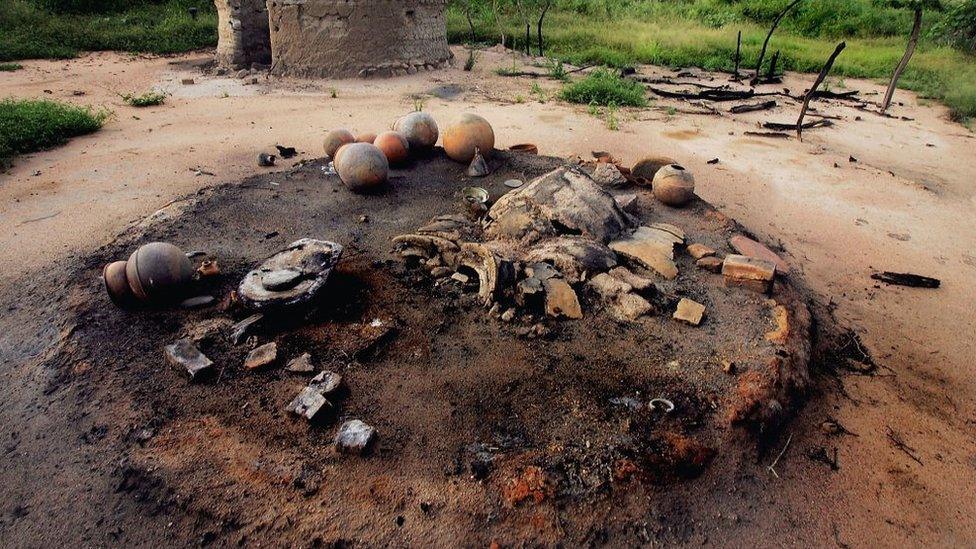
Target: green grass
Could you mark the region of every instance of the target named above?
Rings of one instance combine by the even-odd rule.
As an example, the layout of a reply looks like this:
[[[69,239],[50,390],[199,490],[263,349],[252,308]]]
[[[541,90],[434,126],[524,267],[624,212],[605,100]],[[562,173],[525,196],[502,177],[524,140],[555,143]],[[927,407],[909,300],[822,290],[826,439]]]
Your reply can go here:
[[[598,69],[593,71],[583,79],[566,85],[560,94],[561,99],[574,103],[617,107],[622,106],[643,107],[647,105],[646,92],[644,88],[640,83],[622,78],[614,72],[604,69]]]
[[[39,58],[72,58],[81,51],[114,50],[163,54],[183,52],[215,45],[217,41],[216,16],[212,3],[205,0],[168,0],[156,5],[140,5],[121,12],[98,14],[53,14],[25,0],[0,0],[0,61]],[[196,20],[192,19],[188,11],[191,6],[201,10]]]
[[[0,99],[0,166],[7,168],[14,156],[50,148],[65,143],[69,138],[94,132],[100,129],[111,113],[103,110],[96,110],[48,100],[16,99]]]
[[[20,70],[24,67],[18,63],[0,63],[0,72],[11,72]]]
[[[121,97],[126,104],[135,107],[144,107],[155,106],[163,104],[167,96],[167,93],[151,90],[140,95],[132,94],[122,94]]]
[[[597,64],[615,67],[644,63],[675,67],[701,67],[708,70],[732,71],[737,31],[743,32],[743,69],[754,69],[767,28],[764,24],[784,1],[776,0],[688,0],[680,2],[639,2],[635,0],[597,0],[592,2],[557,0],[557,8],[546,18],[546,55],[575,64]],[[782,50],[778,66],[783,70],[818,72],[838,41],[846,39],[848,47],[836,61],[831,74],[836,77],[855,77],[886,81],[903,53],[911,24],[907,13],[878,7],[866,0],[809,0],[794,14],[786,18],[770,43],[770,52]],[[937,22],[926,23],[925,37],[898,85],[927,97],[945,102],[957,119],[976,117],[976,55],[952,48],[931,33]],[[455,7],[448,11],[449,40],[459,42],[470,40],[467,23]],[[505,15],[501,23],[511,47],[524,48],[524,29],[515,15]],[[497,28],[490,16],[475,18],[478,40],[492,44],[499,40]],[[926,20],[934,21],[940,15],[931,13]]]

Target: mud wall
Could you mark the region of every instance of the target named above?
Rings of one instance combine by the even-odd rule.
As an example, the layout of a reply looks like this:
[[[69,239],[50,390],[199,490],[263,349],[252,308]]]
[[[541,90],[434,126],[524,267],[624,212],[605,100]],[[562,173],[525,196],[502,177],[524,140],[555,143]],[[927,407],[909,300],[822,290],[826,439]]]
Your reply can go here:
[[[268,0],[273,72],[279,75],[306,77],[394,76],[437,68],[450,61],[452,56],[447,43],[445,11],[447,0]]]
[[[220,66],[235,68],[249,67],[253,64],[271,65],[271,47],[268,14],[266,0],[214,0],[218,15],[218,44],[215,59]]]

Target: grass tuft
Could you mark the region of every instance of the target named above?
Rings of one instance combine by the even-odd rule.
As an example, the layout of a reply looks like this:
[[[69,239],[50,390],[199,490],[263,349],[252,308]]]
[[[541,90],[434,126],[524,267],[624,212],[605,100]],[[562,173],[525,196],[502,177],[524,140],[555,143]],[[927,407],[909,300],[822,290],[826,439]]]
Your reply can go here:
[[[97,110],[49,100],[18,99],[9,98],[0,101],[0,166],[7,167],[14,156],[50,148],[65,143],[69,138],[95,132],[100,129],[112,112],[105,110]]]
[[[151,90],[140,95],[132,94],[122,94],[121,97],[126,104],[135,107],[144,107],[155,106],[163,104],[167,96],[167,93]]]
[[[607,69],[597,69],[581,80],[566,85],[560,95],[562,99],[573,103],[606,106],[622,106],[643,107],[647,105],[646,93],[644,88],[640,83],[625,79]]]

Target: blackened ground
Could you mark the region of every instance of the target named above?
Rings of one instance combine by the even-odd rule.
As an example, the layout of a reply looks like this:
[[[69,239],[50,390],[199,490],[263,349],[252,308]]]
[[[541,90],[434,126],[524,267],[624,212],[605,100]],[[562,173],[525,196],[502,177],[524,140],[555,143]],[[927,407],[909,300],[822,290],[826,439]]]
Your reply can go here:
[[[774,327],[768,299],[743,289],[723,289],[720,277],[697,269],[685,253],[678,256],[680,276],[652,299],[659,313],[634,327],[612,322],[592,295],[581,289],[586,317],[579,322],[528,318],[508,325],[488,315],[469,289],[454,283],[438,284],[391,253],[391,237],[411,231],[436,215],[461,211],[460,188],[477,183],[500,197],[506,178],[531,179],[561,164],[558,159],[501,153],[489,178],[472,180],[439,152],[393,173],[388,188],[369,196],[351,194],[317,162],[218,188],[132,229],[67,273],[41,273],[24,281],[21,307],[10,288],[5,376],[12,395],[1,407],[5,425],[25,425],[3,436],[11,466],[4,471],[2,538],[27,545],[70,540],[82,543],[172,544],[256,542],[298,546],[346,541],[366,545],[487,545],[491,542],[592,543],[696,542],[718,528],[738,527],[738,515],[752,506],[745,495],[759,486],[766,469],[755,466],[756,435],[728,427],[725,410],[736,394],[737,377],[763,367],[776,351],[764,337]],[[194,326],[218,318],[238,320],[248,313],[237,309],[120,311],[106,298],[97,277],[104,262],[125,258],[141,243],[162,239],[218,259],[222,275],[200,285],[199,292],[225,298],[245,273],[274,252],[302,236],[335,240],[347,250],[317,307],[269,319],[257,340],[278,342],[279,363],[256,373],[241,368],[248,348],[217,337],[201,348],[218,366],[213,379],[193,384],[163,360],[162,347]],[[287,416],[282,409],[308,380],[283,370],[283,363],[307,351],[321,366],[343,372],[348,388],[334,417],[315,427]],[[723,250],[736,225],[701,201],[679,211],[658,205],[645,189],[638,189],[642,221],[675,223],[690,239]],[[341,457],[330,449],[337,422],[354,416],[378,427],[379,441],[368,458]],[[675,303],[684,295],[707,305],[706,322],[694,328],[670,319]],[[661,396],[676,403],[671,415],[629,409],[620,399],[647,400]],[[541,338],[519,336],[519,329],[542,321],[547,329]],[[722,372],[723,359],[737,363],[737,375]],[[801,294],[790,288],[775,297],[799,301]]]

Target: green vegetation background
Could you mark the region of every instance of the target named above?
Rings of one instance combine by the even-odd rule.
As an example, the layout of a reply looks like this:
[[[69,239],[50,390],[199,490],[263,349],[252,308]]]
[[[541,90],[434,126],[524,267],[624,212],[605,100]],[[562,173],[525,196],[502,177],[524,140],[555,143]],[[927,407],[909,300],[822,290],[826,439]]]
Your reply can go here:
[[[546,21],[547,54],[572,63],[597,63],[612,66],[643,63],[731,70],[737,30],[743,31],[743,66],[754,65],[767,25],[788,0],[555,0]],[[68,58],[80,51],[106,49],[139,52],[172,53],[212,46],[216,43],[216,16],[211,0],[0,0],[0,62],[31,58]],[[903,52],[911,22],[910,12],[886,7],[884,0],[806,0],[785,20],[771,42],[771,51],[781,50],[780,67],[789,70],[816,72],[841,38],[847,40],[848,47],[835,64],[833,75],[885,80]],[[926,13],[922,42],[899,86],[945,102],[958,118],[976,116],[976,0],[942,0],[948,10]],[[524,28],[513,0],[452,0],[448,15],[449,39],[456,44],[471,39],[463,6],[471,6],[477,42],[498,43],[504,33],[508,46],[524,47]],[[538,4],[541,0],[521,0],[524,5]],[[198,9],[197,18],[190,17],[189,8]]]

